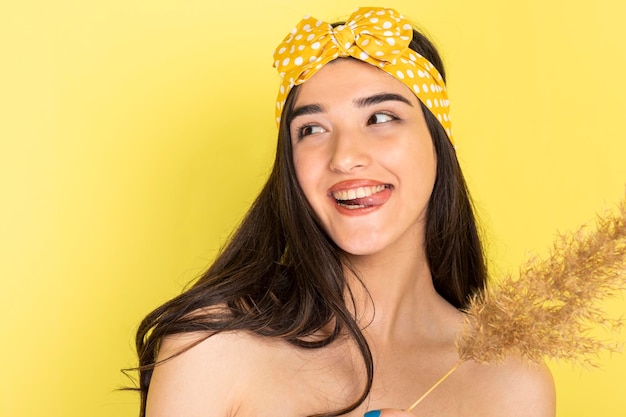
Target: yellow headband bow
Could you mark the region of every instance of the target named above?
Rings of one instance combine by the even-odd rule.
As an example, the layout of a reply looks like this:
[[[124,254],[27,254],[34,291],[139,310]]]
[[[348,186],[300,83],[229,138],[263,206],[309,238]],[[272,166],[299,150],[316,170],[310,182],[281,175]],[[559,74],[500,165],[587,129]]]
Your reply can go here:
[[[443,127],[452,143],[451,125],[449,114],[449,102],[444,80],[437,70],[428,60],[409,48],[413,33],[412,26],[396,10],[385,8],[366,7],[357,9],[348,19],[345,24],[333,28],[331,24],[307,16],[296,26],[277,48],[274,54],[274,65],[281,75],[281,83],[277,100],[276,117],[279,122],[286,99],[293,86],[301,84],[310,78],[327,63],[339,57],[352,57],[380,68],[409,87],[423,104],[433,113]]]

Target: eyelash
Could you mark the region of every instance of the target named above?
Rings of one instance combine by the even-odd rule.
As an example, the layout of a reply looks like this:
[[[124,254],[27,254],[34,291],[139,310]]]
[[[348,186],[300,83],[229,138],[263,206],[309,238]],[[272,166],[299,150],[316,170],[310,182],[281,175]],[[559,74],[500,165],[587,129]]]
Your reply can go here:
[[[395,115],[388,112],[377,112],[373,114],[368,118],[368,125],[373,124],[381,124],[391,122],[397,120],[399,120],[399,118],[395,116]],[[387,117],[391,120],[387,120],[382,122],[376,123],[369,123],[372,122],[378,116],[379,116],[382,115]]]
[[[367,120],[367,125],[371,125],[382,124],[398,120],[400,119],[396,116],[388,112],[379,112],[381,111],[373,113]],[[296,139],[300,140],[307,136],[311,135],[316,133],[305,133],[306,130],[310,128],[318,128],[323,129],[320,125],[313,123],[305,124],[301,126],[296,129]],[[384,121],[376,123],[375,121],[377,117],[382,115],[389,118],[389,120]]]
[[[317,127],[321,128],[318,124],[314,124],[313,123],[309,124],[305,124],[299,127],[296,131],[296,136],[298,140],[315,133],[305,133],[305,130],[309,128],[313,128]]]

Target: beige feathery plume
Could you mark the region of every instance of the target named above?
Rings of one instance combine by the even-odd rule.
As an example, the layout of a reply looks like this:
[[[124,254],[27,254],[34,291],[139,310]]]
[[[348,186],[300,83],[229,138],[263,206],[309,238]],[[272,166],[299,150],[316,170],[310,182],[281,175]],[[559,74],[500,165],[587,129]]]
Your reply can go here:
[[[598,216],[596,229],[582,227],[574,233],[559,235],[546,259],[532,258],[520,267],[519,278],[514,279],[510,274],[482,293],[473,298],[467,312],[465,330],[457,344],[461,360],[472,360],[485,363],[500,362],[509,353],[521,354],[534,361],[544,358],[563,359],[585,365],[594,365],[594,358],[602,351],[615,351],[618,347],[617,343],[601,340],[592,334],[592,329],[600,327],[609,331],[618,331],[623,319],[612,319],[598,306],[598,302],[617,295],[626,288],[626,199],[619,206],[618,212]]]
[[[618,332],[623,322],[622,318],[612,319],[598,306],[598,302],[617,295],[626,289],[626,199],[619,205],[618,212],[598,216],[596,228],[591,230],[584,226],[574,233],[559,235],[546,259],[532,258],[522,265],[517,279],[510,274],[475,296],[466,311],[466,320],[464,330],[457,341],[460,360],[425,393],[405,411],[411,411],[465,361],[471,360],[483,363],[497,363],[503,361],[508,354],[518,354],[537,362],[545,358],[568,360],[581,365],[595,365],[594,360],[602,350],[612,352],[618,350],[618,343],[602,340],[591,333],[599,327],[611,332]]]

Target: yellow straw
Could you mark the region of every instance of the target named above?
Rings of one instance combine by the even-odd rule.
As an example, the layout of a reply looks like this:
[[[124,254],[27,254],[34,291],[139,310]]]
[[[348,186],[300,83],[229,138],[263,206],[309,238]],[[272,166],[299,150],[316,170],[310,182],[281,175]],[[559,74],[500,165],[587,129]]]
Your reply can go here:
[[[416,401],[409,407],[404,411],[410,412],[413,409],[428,395],[438,386],[448,378],[460,365],[460,364],[464,361],[460,360],[442,377],[429,389]]]

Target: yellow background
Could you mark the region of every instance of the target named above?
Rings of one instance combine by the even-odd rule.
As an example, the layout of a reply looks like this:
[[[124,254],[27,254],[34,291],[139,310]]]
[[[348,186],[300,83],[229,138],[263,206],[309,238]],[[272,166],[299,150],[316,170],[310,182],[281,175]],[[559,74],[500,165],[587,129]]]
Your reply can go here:
[[[146,312],[174,295],[203,270],[243,214],[266,178],[276,142],[273,112],[277,76],[271,66],[273,48],[305,13],[328,20],[347,16],[360,2],[335,0],[193,1],[144,0],[73,1],[2,0],[0,7],[0,416],[136,416],[136,396],[114,390],[128,383],[118,369],[135,364],[132,342],[135,327]],[[514,268],[532,251],[544,252],[557,231],[566,231],[593,219],[595,213],[614,206],[624,195],[626,179],[624,119],[626,114],[626,2],[620,0],[573,2],[566,0],[518,1],[401,0],[378,3],[396,8],[430,33],[446,60],[457,148],[487,233],[494,276]],[[566,364],[551,364],[558,385],[558,416],[624,417],[626,354],[600,357],[601,370],[581,370]],[[613,315],[626,314],[626,302],[623,298],[605,303]]]

